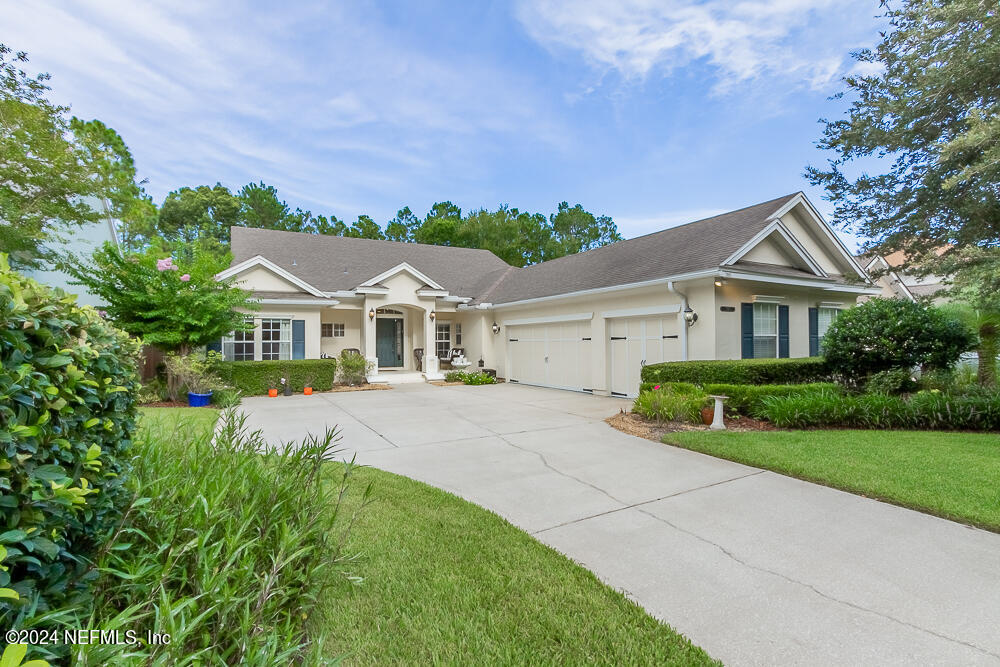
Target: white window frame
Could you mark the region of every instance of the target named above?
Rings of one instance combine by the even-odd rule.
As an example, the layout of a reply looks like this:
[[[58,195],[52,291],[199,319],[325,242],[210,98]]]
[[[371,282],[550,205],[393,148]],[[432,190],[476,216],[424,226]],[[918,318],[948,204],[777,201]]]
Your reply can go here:
[[[227,361],[251,361],[255,360],[256,345],[256,328],[252,328],[248,330],[234,331],[230,335],[222,337],[222,351],[223,359]],[[237,344],[242,346],[241,358],[236,359],[236,348]],[[251,318],[246,319],[248,324],[253,325],[255,321]],[[249,358],[246,358],[247,352],[247,345],[249,345]]]
[[[442,358],[447,356],[451,349],[451,322],[437,322],[435,328],[435,353],[438,358]],[[443,343],[444,345],[444,354],[441,353]]]
[[[321,322],[321,338],[328,338],[333,337],[334,326],[333,323],[325,322]]]
[[[817,335],[819,343],[819,351],[822,355],[822,349],[823,339],[830,326],[838,317],[842,309],[837,307],[825,306],[819,306],[817,309]],[[825,311],[830,314],[830,319],[823,328],[823,321],[822,316]]]
[[[455,347],[462,347],[462,323],[455,323],[454,332]]]
[[[291,324],[292,320],[288,318],[266,317],[260,320],[261,343],[260,360],[291,360],[292,339]],[[272,323],[279,322],[277,330],[279,338],[275,339],[265,340],[265,333],[273,331],[273,327],[265,327],[265,323]],[[277,356],[274,356],[273,348],[274,344],[278,346]]]
[[[345,337],[345,323],[333,323],[333,337]]]
[[[753,302],[754,346],[754,353],[753,358],[779,358],[780,351],[779,348],[779,304],[771,302],[761,301]],[[758,310],[759,306],[762,312],[765,307],[774,309],[773,327],[774,333],[763,334],[759,332],[758,321],[769,319],[758,315]],[[774,342],[774,353],[773,357],[767,356],[758,356],[757,351],[757,338],[773,338]]]

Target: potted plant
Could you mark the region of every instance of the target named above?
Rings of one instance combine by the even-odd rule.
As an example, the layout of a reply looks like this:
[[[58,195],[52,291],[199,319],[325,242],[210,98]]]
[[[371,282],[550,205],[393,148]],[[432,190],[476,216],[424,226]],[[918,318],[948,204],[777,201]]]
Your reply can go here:
[[[214,388],[221,385],[219,378],[213,373],[208,359],[202,358],[195,354],[190,354],[185,356],[175,355],[168,355],[164,360],[168,370],[186,390],[188,395],[188,406],[193,407],[204,407],[210,404]]]
[[[280,382],[283,388],[283,396],[291,396],[292,394],[291,383],[287,377],[281,377]]]
[[[312,385],[314,380],[314,376],[308,375],[303,379],[304,387],[303,391],[304,395],[310,395],[313,393],[313,389]]]
[[[277,397],[278,393],[277,387],[279,383],[277,378],[271,378],[268,384],[268,397]]]

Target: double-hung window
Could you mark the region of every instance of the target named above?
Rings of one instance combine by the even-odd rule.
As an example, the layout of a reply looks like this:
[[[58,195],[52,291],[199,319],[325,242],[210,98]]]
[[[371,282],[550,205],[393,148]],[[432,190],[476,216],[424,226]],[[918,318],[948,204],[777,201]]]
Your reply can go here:
[[[822,352],[822,341],[830,326],[840,313],[840,309],[831,307],[819,307],[817,310],[817,333],[819,344],[821,354]]]
[[[261,319],[261,360],[287,360],[291,358],[291,319]]]
[[[254,361],[254,346],[255,332],[253,328],[243,331],[235,331],[229,336],[223,337],[222,344],[222,350],[223,358],[228,361]],[[248,318],[247,323],[253,325],[253,320]]]
[[[439,358],[448,358],[451,348],[451,344],[450,331],[451,333],[450,323],[438,323],[436,326],[436,356]]]
[[[457,348],[462,346],[462,323],[455,323],[455,344]]]
[[[753,306],[753,358],[778,358],[778,305],[774,303],[756,302]]]

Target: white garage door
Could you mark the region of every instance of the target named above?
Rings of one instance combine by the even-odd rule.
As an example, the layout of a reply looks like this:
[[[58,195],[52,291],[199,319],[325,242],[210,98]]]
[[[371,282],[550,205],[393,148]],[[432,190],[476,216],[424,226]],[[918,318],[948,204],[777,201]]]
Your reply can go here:
[[[616,318],[608,320],[609,332],[611,394],[631,397],[637,395],[641,380],[641,368],[645,365],[681,359],[678,326],[678,318],[675,313],[659,317],[633,318]]]
[[[591,389],[591,360],[590,321],[511,326],[507,327],[508,377],[509,381],[564,389],[587,390]]]

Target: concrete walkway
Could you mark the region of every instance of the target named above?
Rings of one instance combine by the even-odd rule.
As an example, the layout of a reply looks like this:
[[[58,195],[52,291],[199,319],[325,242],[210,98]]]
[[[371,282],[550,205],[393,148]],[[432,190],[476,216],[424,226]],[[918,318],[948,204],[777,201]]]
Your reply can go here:
[[[339,424],[346,455],[357,451],[359,462],[424,481],[489,508],[586,567],[729,665],[913,665],[1000,664],[1000,535],[742,465],[629,436],[608,427],[602,420],[628,404],[621,400],[523,386],[445,387],[403,384],[392,390],[244,400],[249,423],[272,441],[288,441]]]

